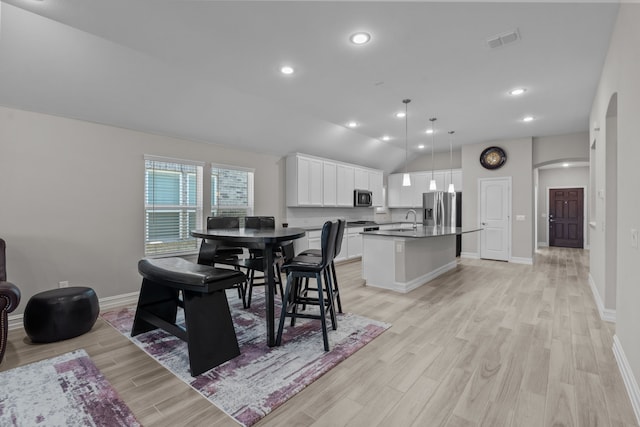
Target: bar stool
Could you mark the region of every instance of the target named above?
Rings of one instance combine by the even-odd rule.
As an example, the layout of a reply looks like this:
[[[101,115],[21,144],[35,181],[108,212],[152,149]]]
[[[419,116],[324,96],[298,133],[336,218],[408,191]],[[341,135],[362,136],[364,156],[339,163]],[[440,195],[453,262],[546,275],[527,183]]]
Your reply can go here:
[[[333,330],[337,329],[337,320],[335,315],[333,289],[328,268],[334,255],[336,236],[339,224],[328,221],[323,225],[321,237],[321,257],[299,256],[284,264],[282,268],[287,271],[288,275],[276,341],[276,346],[281,344],[285,318],[291,317],[291,327],[295,326],[296,318],[320,319],[321,323],[325,351],[329,351],[329,346],[326,321],[326,312],[329,311]],[[310,297],[306,292],[315,290],[301,287],[303,279],[315,278],[317,283],[317,298]],[[319,315],[298,312],[298,305],[317,305],[320,311]],[[328,297],[326,301],[324,295],[326,291]]]
[[[335,265],[335,258],[340,254],[346,225],[346,221],[342,219],[338,219],[338,231],[336,236],[335,249],[335,253],[330,265],[330,271],[332,276],[333,292],[337,302],[338,312],[343,313],[339,293],[339,289]],[[297,256],[308,256],[321,257],[321,250],[315,249],[308,249]]]

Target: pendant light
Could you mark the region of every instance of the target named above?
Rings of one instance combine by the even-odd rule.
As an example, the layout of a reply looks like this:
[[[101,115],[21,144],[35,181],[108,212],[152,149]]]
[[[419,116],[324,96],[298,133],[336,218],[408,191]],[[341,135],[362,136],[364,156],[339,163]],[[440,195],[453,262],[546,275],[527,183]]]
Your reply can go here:
[[[407,172],[408,154],[408,104],[412,101],[409,99],[405,99],[402,101],[405,105],[405,171],[403,177],[402,185],[406,187],[411,185],[411,179],[409,173]]]
[[[450,183],[448,188],[448,192],[451,193],[455,193],[455,188],[453,183],[452,166],[452,145],[453,135],[456,131],[448,131],[449,135],[450,155]]]
[[[431,178],[429,188],[430,191],[434,191],[437,190],[436,182],[434,178],[434,153],[435,137],[434,122],[438,119],[434,117],[433,117],[429,119],[431,122],[431,140],[432,138],[431,147]]]

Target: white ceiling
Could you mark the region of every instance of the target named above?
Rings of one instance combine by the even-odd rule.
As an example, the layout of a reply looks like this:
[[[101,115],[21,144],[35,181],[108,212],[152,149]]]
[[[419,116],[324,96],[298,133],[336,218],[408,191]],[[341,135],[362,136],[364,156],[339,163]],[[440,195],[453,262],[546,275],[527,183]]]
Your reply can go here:
[[[0,104],[139,130],[281,155],[297,151],[393,171],[404,163],[405,122],[393,115],[404,108],[401,100],[409,97],[409,156],[420,155],[419,143],[430,149],[431,137],[425,134],[431,116],[436,116],[435,151],[448,150],[447,130],[456,130],[454,146],[502,139],[563,134],[588,130],[588,116],[619,6],[614,2],[596,3],[366,2],[134,0],[8,0],[1,2],[0,75]],[[496,49],[488,49],[487,38],[514,30],[519,32],[521,40]],[[359,29],[370,32],[373,40],[365,46],[351,46],[347,37]],[[282,76],[277,69],[286,62],[298,70],[293,76]],[[510,97],[506,91],[521,86],[528,89],[520,98]],[[361,124],[354,130],[344,127],[350,119]],[[525,124],[520,119],[529,113],[537,119]],[[386,133],[394,138],[387,143],[379,139]]]

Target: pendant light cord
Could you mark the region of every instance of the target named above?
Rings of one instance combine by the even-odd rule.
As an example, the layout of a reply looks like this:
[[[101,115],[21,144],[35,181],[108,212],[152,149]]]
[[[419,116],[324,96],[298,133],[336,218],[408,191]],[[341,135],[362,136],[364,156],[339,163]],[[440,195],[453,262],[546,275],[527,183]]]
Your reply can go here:
[[[438,119],[435,117],[433,117],[429,119],[431,122],[431,137],[432,141],[431,146],[431,179],[433,182],[434,178],[434,153],[435,137],[434,122]]]
[[[409,99],[405,99],[402,101],[405,105],[405,174],[407,174],[408,154],[408,104],[412,101]]]
[[[448,132],[450,136],[449,138],[450,152],[450,185],[454,184],[453,183],[452,166],[452,146],[453,134],[456,132],[454,131],[450,131]]]

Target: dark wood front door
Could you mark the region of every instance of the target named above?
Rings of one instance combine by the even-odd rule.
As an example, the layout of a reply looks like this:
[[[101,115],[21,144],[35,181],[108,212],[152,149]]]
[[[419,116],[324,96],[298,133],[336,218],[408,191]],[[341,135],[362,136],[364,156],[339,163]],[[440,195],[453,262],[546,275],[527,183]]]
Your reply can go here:
[[[549,246],[583,248],[583,188],[564,188],[562,189],[549,189]]]

